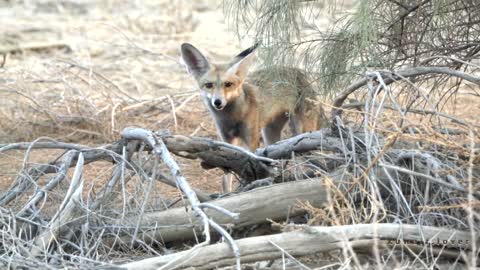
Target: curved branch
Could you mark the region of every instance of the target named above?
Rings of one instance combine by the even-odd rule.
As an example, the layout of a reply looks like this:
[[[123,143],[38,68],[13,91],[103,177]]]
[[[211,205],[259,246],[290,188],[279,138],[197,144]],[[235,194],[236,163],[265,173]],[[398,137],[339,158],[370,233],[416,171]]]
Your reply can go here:
[[[413,77],[430,74],[443,74],[458,77],[466,80],[475,84],[480,85],[480,78],[460,71],[444,67],[415,67],[413,68],[408,68],[396,71],[377,71],[384,79],[385,85],[388,85],[398,80],[405,78]],[[342,110],[343,112],[342,106],[344,102],[348,97],[348,96],[354,92],[358,89],[367,84],[369,75],[372,73],[368,73],[366,77],[350,85],[337,96],[332,104],[333,108],[331,113],[331,117],[332,123],[335,123],[335,119],[341,116]]]

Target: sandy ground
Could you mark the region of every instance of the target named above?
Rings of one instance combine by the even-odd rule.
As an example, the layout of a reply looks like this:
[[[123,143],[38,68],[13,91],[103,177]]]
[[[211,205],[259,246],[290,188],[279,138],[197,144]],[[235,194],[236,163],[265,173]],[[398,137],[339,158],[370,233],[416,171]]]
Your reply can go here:
[[[0,143],[20,141],[31,141],[40,136],[95,146],[118,139],[120,131],[127,126],[140,126],[156,130],[167,129],[178,134],[195,135],[216,138],[215,128],[200,100],[192,79],[187,75],[179,57],[179,45],[184,42],[190,42],[201,48],[210,57],[224,61],[241,50],[242,46],[231,32],[227,31],[220,2],[209,1],[36,1],[20,4],[0,2],[1,48],[24,47],[48,44],[53,46],[45,49],[25,50],[7,55],[4,67],[0,71],[0,112]],[[5,190],[13,182],[25,161],[29,166],[54,160],[63,151],[34,151],[24,160],[24,150],[0,154],[0,190]],[[211,192],[218,192],[222,172],[217,170],[205,171],[200,169],[197,161],[178,159],[192,185]],[[109,178],[113,165],[100,162],[85,168],[86,191],[98,188]],[[157,188],[159,193],[170,197],[179,194],[177,190],[161,184]],[[52,125],[50,115],[61,123]],[[175,118],[170,111],[173,106],[176,110]],[[135,108],[146,108],[138,113]],[[78,122],[69,122],[73,116]]]

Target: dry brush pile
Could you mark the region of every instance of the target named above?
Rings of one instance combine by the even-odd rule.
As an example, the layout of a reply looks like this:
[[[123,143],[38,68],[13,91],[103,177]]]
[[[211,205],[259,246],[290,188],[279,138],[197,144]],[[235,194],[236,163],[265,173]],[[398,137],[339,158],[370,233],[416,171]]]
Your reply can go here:
[[[84,106],[92,99],[86,98],[57,109],[44,100],[29,97],[33,82],[29,74],[27,83],[8,83],[8,75],[20,75],[6,66],[2,76],[7,79],[0,91],[26,96],[28,107],[16,112],[50,129],[53,125],[65,140],[42,137],[26,142],[0,143],[0,156],[20,152],[23,159],[10,187],[0,194],[0,215],[2,239],[0,261],[7,268],[209,269],[242,264],[246,269],[370,268],[373,264],[384,268],[478,265],[480,188],[480,128],[477,120],[450,113],[457,101],[445,97],[442,91],[428,91],[428,87],[460,89],[457,95],[463,104],[478,102],[479,77],[473,57],[457,68],[450,66],[422,66],[369,70],[338,92],[332,103],[322,104],[331,111],[329,127],[289,138],[252,152],[203,136],[192,136],[206,129],[200,125],[184,135],[176,112],[192,100],[189,96],[178,97],[168,94],[154,101],[137,99],[122,87],[142,88],[124,77],[120,84],[96,70],[108,73],[110,67],[86,68],[69,61],[66,67],[57,63],[63,71],[54,83],[69,87],[67,98],[75,97],[75,90],[95,86],[103,92],[117,95],[99,111]],[[216,193],[191,184],[195,175],[185,173],[193,163],[192,159],[206,170],[216,168],[236,174],[239,186],[236,191],[228,194]],[[159,127],[145,119],[134,127],[119,128],[132,123],[118,123],[117,109],[126,118],[156,110],[164,111],[169,121]],[[113,142],[92,146],[81,140],[85,134]],[[45,162],[31,162],[30,157],[36,153],[49,153]],[[178,188],[181,193],[178,197],[161,194],[168,187]],[[86,185],[90,178],[103,179],[95,185]],[[41,121],[30,117],[29,109],[40,116]],[[68,119],[64,115],[93,117]],[[3,117],[12,122],[6,127],[13,127],[14,117]],[[455,57],[446,60],[459,63]],[[90,101],[91,108],[99,106]]]
[[[361,125],[342,123],[339,110],[334,109],[335,125],[315,132],[298,135],[251,153],[240,148],[206,138],[185,136],[134,128],[123,129],[121,141],[97,147],[41,139],[31,143],[15,143],[0,145],[0,152],[22,149],[29,153],[38,149],[63,149],[62,155],[46,164],[25,164],[12,187],[1,195],[2,208],[3,262],[13,266],[37,267],[52,264],[80,267],[110,265],[112,260],[133,260],[132,251],[139,256],[156,255],[152,258],[116,264],[127,269],[186,268],[207,269],[234,264],[236,256],[244,263],[277,259],[283,256],[300,256],[342,248],[350,249],[345,256],[354,256],[354,250],[375,249],[379,260],[382,253],[403,249],[431,260],[446,258],[476,264],[479,192],[478,187],[478,127],[457,119],[442,129],[423,124],[414,124],[394,95],[392,84],[404,84],[402,77],[414,77],[416,72],[403,70],[398,72],[373,72],[343,93],[364,88],[368,93],[361,110],[356,111],[360,105],[341,104],[342,94],[335,104],[348,108],[349,114],[362,116]],[[199,159],[205,168],[219,167],[236,174],[242,186],[232,194],[215,195],[191,188],[171,153],[187,159]],[[83,175],[88,163],[111,161],[114,167],[109,180],[98,190],[83,191]],[[150,193],[156,181],[180,188],[183,194],[181,207],[172,207],[177,203],[164,201],[162,205],[154,205]],[[67,191],[62,194],[63,200],[54,206],[49,198],[61,181],[70,182]],[[429,113],[422,110],[416,113],[426,114],[440,121],[453,118],[442,113]],[[200,244],[176,254],[171,250],[183,249],[180,243]],[[218,238],[219,233],[227,242],[205,246]],[[412,122],[404,128],[395,128],[399,120]],[[276,234],[253,237],[260,230]],[[259,225],[276,221],[274,228],[266,228]],[[397,238],[409,244],[391,244]],[[43,185],[37,184],[40,178],[47,178]],[[129,189],[130,185],[138,186],[135,192]],[[464,73],[457,73],[466,79],[471,78]],[[43,210],[50,204],[50,211]]]

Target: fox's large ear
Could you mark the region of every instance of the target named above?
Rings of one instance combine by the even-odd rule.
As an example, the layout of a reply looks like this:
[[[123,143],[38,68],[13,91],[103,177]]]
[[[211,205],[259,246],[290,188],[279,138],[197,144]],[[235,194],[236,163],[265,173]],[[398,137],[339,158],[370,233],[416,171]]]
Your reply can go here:
[[[187,66],[188,72],[195,77],[199,77],[209,70],[210,66],[208,61],[202,53],[196,48],[192,45],[188,43],[183,43],[181,46],[181,55],[183,60]]]
[[[233,63],[229,68],[227,72],[235,74],[241,78],[245,78],[247,74],[249,69],[254,62],[256,58],[256,56],[254,52],[254,48],[253,47],[246,50],[239,54],[236,58],[240,56],[242,56],[242,58]]]
[[[232,65],[238,62],[255,51],[256,48],[258,47],[259,43],[255,43],[253,46],[247,49],[246,49],[233,58],[231,62],[229,63]]]

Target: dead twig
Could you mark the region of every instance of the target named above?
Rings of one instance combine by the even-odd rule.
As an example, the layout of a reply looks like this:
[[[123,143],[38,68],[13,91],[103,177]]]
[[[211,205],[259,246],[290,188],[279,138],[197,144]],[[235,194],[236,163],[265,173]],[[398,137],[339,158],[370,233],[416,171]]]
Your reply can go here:
[[[48,192],[54,189],[61,181],[65,179],[68,169],[69,169],[74,158],[77,158],[78,152],[74,150],[70,150],[64,157],[60,167],[56,176],[51,179],[43,188],[37,190],[34,194],[24,206],[16,215],[21,215],[25,214],[28,210],[33,210],[38,202],[44,198]],[[82,157],[82,167],[83,165],[83,155]],[[32,212],[35,213],[35,211]]]
[[[182,174],[178,165],[172,157],[163,141],[152,132],[144,129],[134,128],[125,128],[122,133],[122,137],[127,140],[141,140],[151,147],[156,155],[163,160],[175,178],[178,186],[188,199],[193,210],[200,218],[204,227],[205,242],[199,245],[210,244],[210,233],[209,226],[211,226],[221,235],[227,239],[236,259],[236,265],[238,270],[240,269],[240,251],[235,242],[228,232],[207,216],[202,209],[202,206],[196,195]],[[232,213],[226,209],[222,209],[222,213],[226,213],[231,217],[237,218],[239,214]]]

